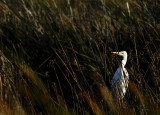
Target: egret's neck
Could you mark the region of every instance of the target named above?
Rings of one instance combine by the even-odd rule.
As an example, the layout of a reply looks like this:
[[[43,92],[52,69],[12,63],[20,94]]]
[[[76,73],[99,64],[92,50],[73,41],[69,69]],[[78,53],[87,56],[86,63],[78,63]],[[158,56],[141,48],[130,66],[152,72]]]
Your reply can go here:
[[[122,62],[122,66],[123,68],[126,64],[127,60],[127,55],[126,55],[124,56],[123,57]]]

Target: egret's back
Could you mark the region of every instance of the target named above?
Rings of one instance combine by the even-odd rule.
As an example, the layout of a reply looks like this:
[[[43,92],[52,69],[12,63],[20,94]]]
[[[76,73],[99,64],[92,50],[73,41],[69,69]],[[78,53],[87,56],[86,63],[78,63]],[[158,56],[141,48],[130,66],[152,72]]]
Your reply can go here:
[[[113,95],[117,96],[121,96],[119,97],[123,98],[126,92],[127,86],[128,88],[129,76],[127,70],[125,68],[119,67],[116,71],[113,78],[112,83],[112,89]]]

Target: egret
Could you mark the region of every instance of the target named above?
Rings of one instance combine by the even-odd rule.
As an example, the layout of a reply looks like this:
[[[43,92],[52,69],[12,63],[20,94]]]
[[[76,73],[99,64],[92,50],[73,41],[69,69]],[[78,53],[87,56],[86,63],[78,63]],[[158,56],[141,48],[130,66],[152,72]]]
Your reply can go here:
[[[122,58],[122,59],[120,67],[117,69],[112,80],[112,91],[114,94],[115,95],[121,98],[125,98],[124,97],[126,93],[126,91],[128,87],[129,79],[129,75],[125,67],[127,60],[127,52],[125,51],[121,51],[119,52],[113,52],[111,53],[116,54],[123,57]]]

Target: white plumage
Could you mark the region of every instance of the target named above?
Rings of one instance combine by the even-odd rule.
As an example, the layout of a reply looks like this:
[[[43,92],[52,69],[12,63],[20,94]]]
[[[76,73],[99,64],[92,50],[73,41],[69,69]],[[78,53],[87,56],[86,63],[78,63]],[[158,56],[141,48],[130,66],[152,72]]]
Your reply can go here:
[[[122,62],[120,66],[116,71],[113,78],[112,83],[112,90],[113,94],[121,98],[123,98],[125,96],[127,88],[128,88],[129,79],[129,75],[125,67],[127,60],[127,53],[126,51],[122,51],[120,52],[111,52],[118,55],[119,55],[123,57]]]

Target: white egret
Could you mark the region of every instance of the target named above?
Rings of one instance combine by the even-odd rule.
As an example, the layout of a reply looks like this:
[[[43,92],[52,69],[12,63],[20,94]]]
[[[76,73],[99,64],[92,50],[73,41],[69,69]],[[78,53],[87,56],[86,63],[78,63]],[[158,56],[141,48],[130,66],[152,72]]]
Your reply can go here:
[[[115,95],[121,98],[123,98],[125,96],[127,88],[128,88],[129,79],[129,75],[125,67],[127,60],[127,52],[125,51],[121,51],[119,52],[113,52],[111,53],[116,54],[123,57],[120,67],[117,69],[114,75],[112,82],[112,91],[114,94]]]

